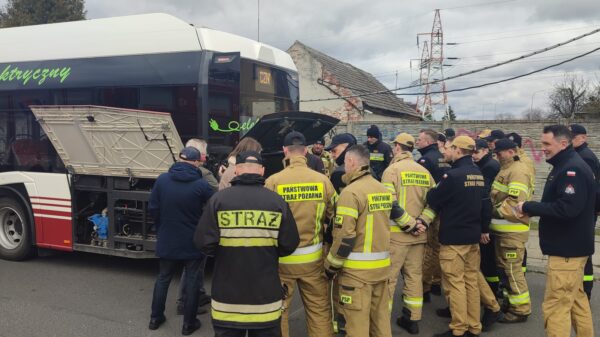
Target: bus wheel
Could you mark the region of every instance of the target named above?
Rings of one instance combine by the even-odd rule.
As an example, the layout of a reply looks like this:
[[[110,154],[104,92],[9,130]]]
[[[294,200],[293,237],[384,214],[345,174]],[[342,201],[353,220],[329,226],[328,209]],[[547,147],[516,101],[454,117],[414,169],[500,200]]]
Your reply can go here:
[[[28,218],[22,206],[17,202],[10,198],[0,198],[0,258],[17,261],[26,259],[32,255],[34,248],[32,244],[31,228],[27,220]]]

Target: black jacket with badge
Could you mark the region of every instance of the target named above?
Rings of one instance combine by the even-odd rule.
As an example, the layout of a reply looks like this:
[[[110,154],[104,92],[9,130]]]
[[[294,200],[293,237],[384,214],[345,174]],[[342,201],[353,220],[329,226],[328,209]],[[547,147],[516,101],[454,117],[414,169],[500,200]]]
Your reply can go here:
[[[486,184],[487,192],[488,193],[490,192],[491,186],[500,170],[500,163],[494,159],[491,153],[486,154],[480,161],[476,162],[476,164],[482,172]]]
[[[368,142],[363,143],[368,149],[370,153],[370,166],[372,174],[376,179],[380,181],[384,171],[389,165],[393,157],[393,153],[392,149],[390,145],[378,139],[375,143],[371,144]]]
[[[445,173],[437,186],[429,191],[427,195],[427,204],[436,210],[440,216],[439,242],[444,245],[459,245],[476,244],[480,242],[481,233],[488,233],[492,214],[492,206],[484,178],[479,168],[474,164],[471,156],[464,156],[453,163],[452,168]]]
[[[539,229],[540,246],[543,254],[547,255],[565,257],[579,257],[592,255],[594,251],[594,224],[595,214],[594,209],[596,188],[592,171],[582,158],[576,153],[571,145],[547,161],[553,168],[548,176],[542,197],[541,202],[528,201],[523,204],[523,211],[531,216],[540,216]]]
[[[212,284],[212,312],[213,324],[217,326],[239,328],[263,328],[275,326],[281,315],[283,293],[278,269],[280,257],[290,255],[299,245],[299,236],[294,218],[287,203],[278,194],[263,187],[264,177],[253,174],[244,174],[233,179],[231,187],[218,192],[210,199],[199,222],[194,238],[195,246],[205,254],[216,257]]]
[[[443,156],[439,150],[437,144],[432,144],[424,148],[418,150],[421,154],[421,158],[418,159],[417,162],[426,168],[430,173],[434,179],[436,183],[438,183],[446,171],[450,169],[450,165],[444,161]]]
[[[588,165],[591,169],[594,176],[596,182],[600,182],[600,162],[594,152],[589,148],[587,143],[582,143],[584,144],[574,149]]]

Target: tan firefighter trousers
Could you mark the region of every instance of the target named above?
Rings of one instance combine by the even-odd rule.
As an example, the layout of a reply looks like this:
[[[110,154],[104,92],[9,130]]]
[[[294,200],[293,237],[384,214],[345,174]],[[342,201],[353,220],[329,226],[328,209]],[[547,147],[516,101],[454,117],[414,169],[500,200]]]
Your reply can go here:
[[[399,243],[392,240],[390,245],[391,259],[391,277],[389,282],[390,303],[394,302],[394,295],[400,273],[402,271],[403,283],[402,299],[403,306],[410,311],[410,320],[417,321],[421,319],[422,315],[423,300],[422,279],[423,255],[424,257],[425,244],[421,243],[416,244],[404,243]]]

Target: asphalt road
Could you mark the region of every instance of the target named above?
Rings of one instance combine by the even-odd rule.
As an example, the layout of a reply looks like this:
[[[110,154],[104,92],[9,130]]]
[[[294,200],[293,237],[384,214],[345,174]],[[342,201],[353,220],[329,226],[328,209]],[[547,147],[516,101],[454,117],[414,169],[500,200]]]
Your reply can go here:
[[[87,336],[91,337],[150,336],[180,336],[182,316],[175,316],[175,302],[178,280],[172,282],[166,311],[167,321],[159,330],[151,331],[147,329],[153,285],[157,267],[156,261],[146,259],[142,261],[80,253],[72,254],[58,253],[24,262],[12,262],[0,260],[0,337],[50,337]],[[543,274],[529,273],[527,277],[533,299],[534,310],[527,323],[514,325],[498,325],[484,336],[513,336],[544,337],[541,309],[545,278]],[[447,330],[447,321],[435,316],[434,310],[445,305],[441,297],[433,296],[432,303],[425,305],[420,336],[430,336],[435,333]],[[296,298],[291,315],[292,337],[306,336],[303,310]],[[204,326],[192,336],[212,336],[209,315],[199,316]],[[592,303],[593,312],[600,311],[600,287],[597,283]],[[405,332],[393,325],[393,336],[410,336]],[[596,333],[600,332],[600,318],[594,321]],[[393,317],[398,316],[399,308],[395,308]]]

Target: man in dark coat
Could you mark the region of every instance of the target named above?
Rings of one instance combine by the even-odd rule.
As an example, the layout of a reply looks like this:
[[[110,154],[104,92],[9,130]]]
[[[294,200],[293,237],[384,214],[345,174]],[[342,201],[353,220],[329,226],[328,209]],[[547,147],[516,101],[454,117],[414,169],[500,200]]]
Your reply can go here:
[[[196,317],[198,305],[199,277],[203,264],[204,255],[194,247],[193,236],[204,205],[212,195],[212,190],[201,174],[198,168],[201,163],[201,153],[193,147],[186,147],[180,152],[178,162],[174,163],[167,173],[160,174],[153,187],[149,201],[149,209],[153,217],[157,232],[156,254],[160,259],[160,270],[155,285],[153,294],[151,318],[148,329],[155,330],[166,320],[164,312],[169,284],[179,265],[184,264],[186,272],[186,276],[184,280],[187,294],[184,305],[184,319],[182,334],[189,335],[200,327],[200,322]]]
[[[371,125],[367,132],[367,140],[364,144],[368,149],[370,153],[370,166],[372,175],[378,180],[380,181],[384,171],[390,163],[393,157],[393,152],[390,145],[382,141],[382,134],[376,125]]]

